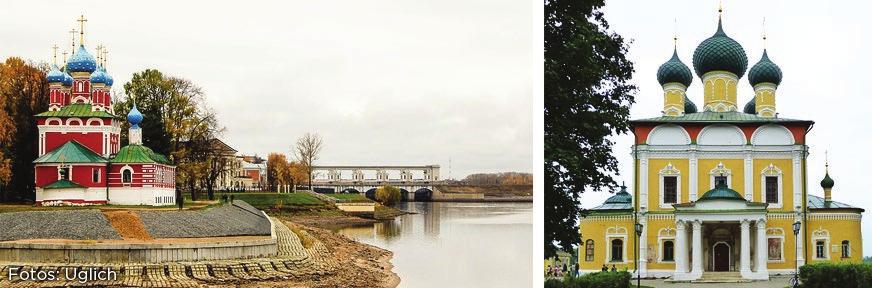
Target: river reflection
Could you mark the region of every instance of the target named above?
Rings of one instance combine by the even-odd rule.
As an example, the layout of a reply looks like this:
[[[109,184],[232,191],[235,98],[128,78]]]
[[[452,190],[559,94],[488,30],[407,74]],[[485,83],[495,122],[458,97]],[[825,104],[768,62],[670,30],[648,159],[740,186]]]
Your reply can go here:
[[[410,202],[397,204],[397,208],[418,214],[403,215],[395,220],[370,225],[341,228],[334,231],[364,242],[393,251],[394,271],[402,278],[400,287],[528,287],[532,281],[532,203],[478,203]]]

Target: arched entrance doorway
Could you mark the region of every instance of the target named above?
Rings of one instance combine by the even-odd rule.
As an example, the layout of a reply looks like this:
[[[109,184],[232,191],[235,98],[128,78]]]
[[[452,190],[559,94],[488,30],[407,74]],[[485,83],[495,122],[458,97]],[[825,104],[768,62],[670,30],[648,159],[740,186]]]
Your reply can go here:
[[[730,271],[730,266],[731,248],[727,243],[723,242],[719,242],[714,244],[713,249],[713,261],[714,271]]]

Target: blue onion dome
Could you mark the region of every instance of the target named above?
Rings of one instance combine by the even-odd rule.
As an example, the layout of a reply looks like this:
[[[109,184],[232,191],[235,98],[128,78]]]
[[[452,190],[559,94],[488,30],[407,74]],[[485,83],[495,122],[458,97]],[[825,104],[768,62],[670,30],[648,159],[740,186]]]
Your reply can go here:
[[[90,73],[96,71],[96,61],[90,53],[88,53],[84,46],[80,44],[79,48],[73,56],[69,60],[67,64],[69,72],[88,72]]]
[[[743,112],[747,114],[756,114],[756,96],[754,96],[744,107]]]
[[[822,188],[827,189],[831,189],[834,185],[834,180],[828,175],[828,171],[825,175],[825,177],[821,180],[820,184]]]
[[[128,122],[131,124],[131,128],[139,128],[138,124],[143,120],[144,116],[140,113],[135,104],[134,104],[130,112],[128,113],[127,118]]]
[[[47,74],[46,78],[49,83],[54,83],[63,82],[65,79],[65,73],[61,72],[57,66],[58,65],[52,65],[51,69]]]
[[[748,79],[752,86],[762,83],[772,83],[776,85],[780,84],[783,75],[781,69],[769,59],[768,55],[765,49],[763,55],[760,61],[753,66],[749,71],[748,75]]]
[[[104,83],[108,86],[112,86],[114,82],[114,80],[112,76],[106,71],[105,67],[104,66],[103,71],[106,77],[106,82]]]
[[[103,67],[98,67],[95,72],[92,73],[90,77],[90,81],[93,83],[100,83],[104,84],[107,82],[107,78],[108,74],[105,73]]]
[[[677,54],[677,50],[674,50],[673,57],[660,66],[657,73],[658,82],[662,85],[669,83],[681,83],[686,87],[690,85],[693,78],[690,70],[679,58]]]
[[[685,95],[684,104],[684,112],[685,114],[696,113],[698,112],[698,109],[696,105]]]
[[[64,79],[62,83],[63,86],[72,86],[74,80],[72,76],[65,72],[64,73]]]
[[[723,30],[721,20],[719,19],[717,32],[714,35],[700,43],[696,49],[693,56],[693,64],[696,74],[701,78],[706,72],[717,71],[727,71],[733,73],[739,78],[743,76],[747,68],[748,62],[745,52],[741,45],[731,38],[727,36]]]

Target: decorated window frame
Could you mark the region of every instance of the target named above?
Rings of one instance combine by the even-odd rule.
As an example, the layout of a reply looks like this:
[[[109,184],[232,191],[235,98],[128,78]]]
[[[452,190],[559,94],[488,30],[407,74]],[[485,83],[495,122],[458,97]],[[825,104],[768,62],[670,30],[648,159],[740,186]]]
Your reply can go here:
[[[818,260],[830,260],[830,251],[829,245],[830,239],[828,231],[823,229],[819,229],[814,231],[812,235],[812,242],[815,248],[814,247],[813,259]],[[818,242],[820,241],[823,243],[822,248],[823,257],[819,257],[818,252]]]
[[[767,250],[767,263],[785,263],[784,245],[785,247],[785,236],[783,228],[766,228]],[[779,259],[772,259],[772,246],[773,240],[777,240],[778,246],[777,248],[778,252]]]
[[[614,226],[607,228],[605,238],[606,251],[604,254],[604,263],[617,264],[627,264],[627,242],[628,236],[626,228],[618,226]],[[622,245],[621,260],[619,261],[612,261],[612,240],[621,240]]]
[[[668,163],[664,168],[659,171],[659,208],[672,208],[672,204],[680,203],[681,195],[681,173],[672,163]],[[667,203],[665,197],[666,190],[665,189],[665,179],[668,177],[675,177],[676,181],[675,202],[673,203]]]
[[[760,175],[761,179],[760,189],[761,193],[761,202],[767,203],[768,195],[766,188],[767,183],[766,178],[769,177],[777,177],[777,192],[778,202],[769,203],[769,208],[782,208],[784,203],[783,182],[783,174],[782,170],[773,164],[770,164],[762,170]]]
[[[716,186],[716,177],[721,176],[727,177],[726,178],[728,188],[733,188],[732,181],[732,174],[731,169],[725,167],[724,163],[719,161],[719,164],[709,172],[710,178],[710,189],[714,189]]]

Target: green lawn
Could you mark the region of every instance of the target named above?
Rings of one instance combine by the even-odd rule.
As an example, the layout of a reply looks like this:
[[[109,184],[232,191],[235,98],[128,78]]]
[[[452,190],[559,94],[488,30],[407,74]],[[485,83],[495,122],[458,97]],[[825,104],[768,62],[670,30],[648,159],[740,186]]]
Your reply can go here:
[[[366,198],[363,194],[349,193],[341,193],[333,194],[325,193],[322,195],[324,195],[338,199],[347,202],[372,202],[370,199]]]
[[[232,195],[235,200],[242,200],[259,209],[267,209],[275,207],[280,201],[282,206],[317,206],[324,205],[324,203],[318,199],[305,193],[233,193]],[[216,197],[221,197],[221,194],[216,194]]]

